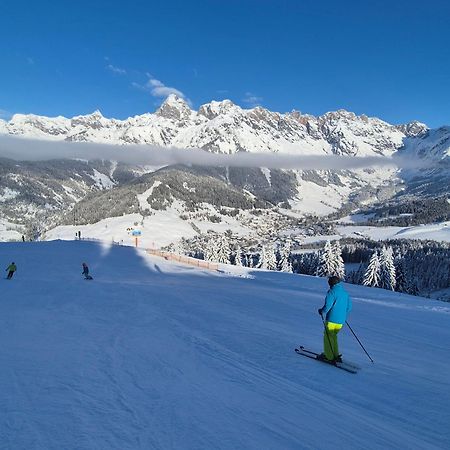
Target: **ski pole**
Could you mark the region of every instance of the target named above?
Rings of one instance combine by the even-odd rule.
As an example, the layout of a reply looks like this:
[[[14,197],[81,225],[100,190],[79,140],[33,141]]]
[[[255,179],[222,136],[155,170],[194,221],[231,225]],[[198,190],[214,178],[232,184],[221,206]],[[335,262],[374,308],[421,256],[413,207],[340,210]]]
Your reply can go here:
[[[370,356],[357,336],[353,330],[347,320],[346,323],[348,326],[350,330],[362,348],[366,354],[369,358],[372,363],[374,363],[373,359]]]
[[[322,320],[326,335],[327,335],[328,341],[330,345],[330,348],[333,353],[333,357],[334,356],[336,357],[334,349],[332,345],[330,337],[322,314],[321,315]]]

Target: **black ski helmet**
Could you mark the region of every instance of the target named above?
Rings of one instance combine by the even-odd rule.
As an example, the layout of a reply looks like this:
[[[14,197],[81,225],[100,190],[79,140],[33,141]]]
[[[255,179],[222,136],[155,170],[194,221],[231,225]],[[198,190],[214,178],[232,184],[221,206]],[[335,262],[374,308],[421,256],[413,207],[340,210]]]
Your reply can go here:
[[[328,279],[328,283],[330,287],[332,287],[337,284],[341,281],[337,276],[330,276]]]

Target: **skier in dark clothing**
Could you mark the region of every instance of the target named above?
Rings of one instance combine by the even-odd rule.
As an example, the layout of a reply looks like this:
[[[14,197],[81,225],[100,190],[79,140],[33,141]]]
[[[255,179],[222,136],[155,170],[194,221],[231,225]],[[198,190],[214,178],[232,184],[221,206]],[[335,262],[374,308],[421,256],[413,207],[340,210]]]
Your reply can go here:
[[[88,278],[89,274],[89,269],[86,263],[83,262],[82,265],[83,270],[82,274],[86,277],[84,278]]]
[[[323,359],[331,361],[342,361],[341,356],[339,353],[337,335],[345,322],[348,314],[352,308],[352,303],[348,294],[340,282],[339,278],[335,276],[330,276],[328,282],[330,288],[326,296],[324,306],[318,310],[320,316],[326,315],[324,334],[324,352],[320,355],[319,359]]]
[[[89,269],[86,263],[82,263],[83,272],[82,273],[84,276],[86,280],[91,280],[93,279],[91,275],[89,275]]]
[[[11,279],[14,274],[14,273],[17,269],[17,267],[13,261],[7,268],[6,271],[8,272],[7,279]]]

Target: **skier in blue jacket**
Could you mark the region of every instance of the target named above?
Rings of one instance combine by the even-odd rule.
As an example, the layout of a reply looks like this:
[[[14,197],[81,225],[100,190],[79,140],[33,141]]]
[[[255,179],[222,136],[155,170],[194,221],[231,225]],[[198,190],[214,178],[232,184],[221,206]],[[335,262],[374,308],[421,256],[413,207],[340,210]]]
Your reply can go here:
[[[342,361],[341,356],[339,353],[337,335],[345,322],[348,314],[352,308],[352,303],[348,294],[340,282],[339,278],[335,276],[331,276],[328,280],[330,288],[326,296],[324,306],[318,310],[319,314],[326,317],[324,335],[324,351],[318,358],[333,361]]]

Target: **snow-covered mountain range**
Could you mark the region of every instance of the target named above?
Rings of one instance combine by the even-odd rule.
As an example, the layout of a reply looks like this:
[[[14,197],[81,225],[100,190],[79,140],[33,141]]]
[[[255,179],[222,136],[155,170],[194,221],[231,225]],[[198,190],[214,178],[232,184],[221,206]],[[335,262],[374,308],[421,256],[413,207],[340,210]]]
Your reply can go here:
[[[418,121],[402,125],[392,125],[379,119],[340,110],[317,117],[295,111],[282,114],[262,108],[244,109],[227,100],[209,102],[195,111],[182,99],[171,94],[156,112],[121,120],[104,118],[99,111],[88,115],[71,118],[15,114],[9,122],[0,120],[0,134],[55,141],[106,143],[125,146],[129,144],[151,144],[165,147],[200,148],[210,152],[228,154],[243,152],[306,155],[391,156],[402,155],[411,160],[432,162],[438,165],[430,169],[399,171],[393,168],[374,168],[335,171],[313,170],[283,170],[231,168],[227,169],[183,169],[183,185],[166,171],[150,176],[138,177],[155,169],[130,167],[112,162],[99,163],[74,161],[58,164],[57,177],[53,169],[43,176],[44,163],[25,163],[0,162],[3,175],[0,179],[0,207],[9,219],[26,213],[65,211],[88,194],[91,204],[87,209],[99,204],[99,200],[92,200],[100,190],[113,188],[105,205],[103,193],[101,215],[96,214],[96,221],[108,216],[108,203],[115,206],[113,215],[139,211],[141,203],[137,197],[149,193],[144,203],[167,209],[176,204],[180,215],[193,206],[188,196],[195,197],[196,206],[205,203],[219,210],[225,197],[242,197],[233,207],[239,209],[242,204],[267,208],[278,206],[300,215],[309,214],[322,215],[335,212],[346,204],[357,207],[387,200],[396,195],[435,196],[448,194],[449,177],[450,127],[431,130]],[[212,200],[210,196],[202,197],[213,185],[221,193]],[[117,209],[125,189],[128,199],[124,212]]]
[[[360,155],[390,155],[400,148],[405,137],[423,136],[427,131],[426,125],[416,122],[398,126],[393,126],[381,120],[341,110],[316,117],[295,111],[282,114],[259,107],[251,109],[243,109],[228,100],[212,102],[201,106],[198,111],[193,111],[183,99],[171,94],[154,114],[145,114],[124,120],[106,119],[98,110],[91,114],[70,119],[63,117],[50,118],[42,116],[15,114],[9,122],[0,121],[0,132],[44,139],[122,144],[152,144],[185,148],[194,147],[222,153],[234,153],[239,151],[262,152],[299,152],[305,154],[321,154],[326,153]]]

